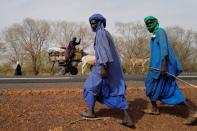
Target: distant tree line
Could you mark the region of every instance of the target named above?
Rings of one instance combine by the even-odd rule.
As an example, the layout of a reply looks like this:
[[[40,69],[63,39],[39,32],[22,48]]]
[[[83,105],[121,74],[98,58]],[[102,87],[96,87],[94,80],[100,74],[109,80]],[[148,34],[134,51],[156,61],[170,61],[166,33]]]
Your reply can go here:
[[[63,21],[49,22],[45,20],[36,20],[29,18],[25,18],[22,23],[18,23],[14,24],[7,28],[2,31],[0,35],[0,53],[3,48],[9,54],[8,63],[0,66],[0,75],[6,75],[6,72],[10,72],[9,71],[8,65],[12,65],[18,61],[19,61],[23,68],[24,74],[29,75],[31,74],[36,75],[47,74],[49,73],[51,64],[49,63],[47,49],[53,46],[59,47],[66,46],[69,41],[74,35],[82,39],[80,46],[81,49],[85,49],[92,45],[94,41],[95,34],[91,30],[89,26],[84,23],[78,23]],[[115,25],[116,33],[112,34],[115,42],[120,54],[124,68],[127,73],[130,73],[128,69],[130,64],[130,59],[134,57],[140,58],[144,58],[149,57],[149,34],[146,29],[143,23],[139,22],[130,22],[126,23],[118,22]],[[197,72],[197,32],[190,30],[186,30],[182,28],[177,26],[167,27],[165,28],[169,37],[173,49],[174,49],[183,65],[184,72]]]

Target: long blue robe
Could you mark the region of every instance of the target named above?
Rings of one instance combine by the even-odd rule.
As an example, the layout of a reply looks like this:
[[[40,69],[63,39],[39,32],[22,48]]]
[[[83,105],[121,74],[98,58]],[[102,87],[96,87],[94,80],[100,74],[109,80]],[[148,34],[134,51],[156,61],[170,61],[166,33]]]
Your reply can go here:
[[[151,38],[150,43],[151,58],[150,59],[150,69],[147,75],[145,83],[146,89],[146,94],[150,99],[151,101],[155,101],[159,100],[164,103],[169,104],[179,104],[185,101],[185,98],[179,88],[176,82],[175,78],[167,74],[163,75],[160,74],[160,71],[154,69],[158,69],[161,70],[164,57],[167,57],[168,65],[167,73],[168,72],[176,76],[180,74],[182,71],[182,67],[179,61],[174,52],[170,46],[165,30],[161,28],[160,27],[156,33],[156,37],[155,38]]]
[[[111,36],[110,33],[105,30],[102,23],[98,23],[98,27],[96,33],[95,41],[94,46],[96,59],[96,63],[91,73],[88,77],[84,84],[84,98],[89,108],[94,108],[96,100],[97,101],[101,103],[106,105],[111,108],[123,109],[127,109],[128,108],[128,104],[125,98],[126,85],[124,76],[119,55],[117,51]],[[102,78],[100,73],[101,71],[102,66],[107,64],[108,76],[106,79]]]

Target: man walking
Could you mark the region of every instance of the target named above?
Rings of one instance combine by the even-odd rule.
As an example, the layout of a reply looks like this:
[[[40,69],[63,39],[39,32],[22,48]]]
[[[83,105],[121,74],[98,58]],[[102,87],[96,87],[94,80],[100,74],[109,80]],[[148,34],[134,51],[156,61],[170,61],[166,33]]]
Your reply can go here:
[[[178,86],[176,82],[176,79],[172,76],[178,76],[182,71],[182,66],[171,47],[166,33],[164,29],[159,27],[158,19],[152,16],[147,16],[144,20],[145,23],[148,30],[151,34],[150,45],[150,52],[151,56],[150,61],[150,68],[146,78],[145,84],[146,88],[146,94],[149,98],[152,106],[153,107],[145,110],[144,109],[144,113],[155,115],[159,115],[160,113],[156,103],[158,100],[162,102],[163,103],[171,105],[181,105],[187,107],[190,112],[190,116],[188,119],[185,123],[186,124],[192,124],[194,121],[194,117],[192,107],[187,103],[186,103],[184,95],[183,95]],[[173,75],[171,75],[167,74],[169,73]]]
[[[84,93],[83,91],[84,98],[88,106],[88,108],[87,112],[82,112],[79,114],[83,117],[95,117],[95,113],[94,110],[95,106],[95,102],[98,101],[101,103],[106,105],[111,108],[121,109],[124,113],[124,117],[122,121],[120,123],[124,125],[129,127],[134,128],[134,125],[128,113],[127,108],[128,110],[128,105],[127,101],[125,97],[126,85],[120,59],[112,38],[109,32],[105,30],[106,24],[106,19],[100,14],[93,14],[89,19],[91,26],[93,32],[96,32],[96,35],[94,45],[95,54],[96,58],[96,62],[91,73],[85,82],[84,87]]]

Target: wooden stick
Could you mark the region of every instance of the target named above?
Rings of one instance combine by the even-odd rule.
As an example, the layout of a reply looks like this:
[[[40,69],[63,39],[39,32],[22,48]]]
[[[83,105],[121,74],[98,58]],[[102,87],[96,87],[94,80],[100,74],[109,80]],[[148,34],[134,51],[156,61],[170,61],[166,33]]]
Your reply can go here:
[[[197,88],[197,86],[183,80],[172,74],[168,72],[166,72],[167,74],[182,82],[192,87]],[[155,70],[157,71],[160,71],[160,69],[152,67],[149,68]]]
[[[67,125],[74,124],[80,121],[87,120],[91,121],[100,120],[105,120],[110,119],[110,117],[106,117],[94,118],[88,118],[82,117],[82,118],[72,121],[68,123],[67,124]]]

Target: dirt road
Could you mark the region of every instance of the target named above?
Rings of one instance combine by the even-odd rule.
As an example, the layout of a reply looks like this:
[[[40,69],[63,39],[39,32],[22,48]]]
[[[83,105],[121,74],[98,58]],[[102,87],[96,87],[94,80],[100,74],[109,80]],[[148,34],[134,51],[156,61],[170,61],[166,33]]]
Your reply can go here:
[[[86,110],[86,105],[82,97],[82,88],[59,88],[54,88],[32,89],[0,89],[0,131],[67,131],[125,131],[132,130],[117,123],[117,122],[123,115],[119,110],[109,109],[103,105],[97,103],[95,109],[97,117],[102,118],[97,120],[82,120],[79,114],[80,111]],[[129,113],[136,125],[136,131],[163,131],[170,131],[174,130],[181,131],[185,130],[192,131],[197,131],[197,126],[186,126],[182,124],[188,115],[188,110],[183,107],[175,106],[171,107],[163,104],[159,104],[161,115],[157,116],[146,115],[142,113],[142,110],[145,109],[148,103],[148,99],[145,95],[144,88],[142,87],[129,87],[126,96],[128,100],[130,108],[129,109]],[[189,101],[196,105],[197,105],[197,89],[189,88],[184,88],[182,85],[182,90],[187,97]]]

